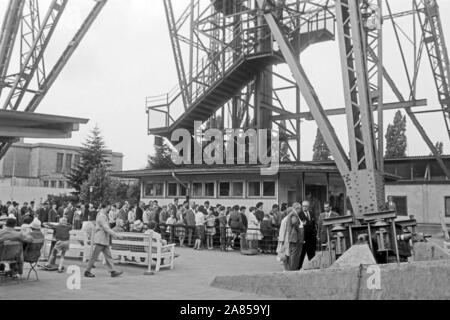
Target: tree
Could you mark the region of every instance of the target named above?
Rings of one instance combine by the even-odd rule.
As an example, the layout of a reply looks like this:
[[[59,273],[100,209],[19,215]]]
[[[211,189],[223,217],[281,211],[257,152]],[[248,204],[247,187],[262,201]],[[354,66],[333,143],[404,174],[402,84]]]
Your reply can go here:
[[[166,142],[163,142],[161,146],[156,143],[154,145],[155,153],[153,156],[149,156],[148,159],[147,169],[162,169],[173,168],[175,165],[172,160],[172,150]]]
[[[402,115],[401,111],[398,111],[395,115],[393,124],[389,124],[386,135],[385,134],[386,142],[386,149],[385,158],[393,158],[406,157],[407,142],[406,131],[406,116]]]
[[[316,138],[313,149],[314,154],[313,155],[313,161],[324,161],[331,160],[331,153],[323,138],[323,137],[319,129],[317,129],[317,133]]]
[[[436,141],[435,147],[437,150],[439,154],[439,155],[443,155],[444,153],[444,146],[443,142],[439,141],[437,143]],[[431,153],[430,156],[433,156],[433,153]]]
[[[140,200],[140,195],[141,191],[140,184],[138,183],[132,183],[134,184],[130,184],[127,189],[127,198],[130,203],[134,204],[138,204]]]
[[[60,207],[66,203],[70,202],[74,203],[78,203],[79,201],[79,197],[75,195],[66,195],[60,194],[62,195],[48,195],[47,200],[49,203],[58,205],[56,206],[59,207]]]
[[[107,166],[98,166],[91,171],[88,176],[87,180],[82,183],[80,190],[80,199],[85,202],[90,202],[98,204],[105,202],[111,203],[115,201],[115,193],[116,186],[109,174],[109,170]]]
[[[88,179],[91,172],[97,168],[101,168],[108,169],[110,165],[109,161],[106,157],[106,150],[104,141],[99,128],[96,126],[83,144],[83,146],[80,152],[80,162],[66,177],[69,181],[70,186],[76,190],[75,194],[80,194],[82,186]]]

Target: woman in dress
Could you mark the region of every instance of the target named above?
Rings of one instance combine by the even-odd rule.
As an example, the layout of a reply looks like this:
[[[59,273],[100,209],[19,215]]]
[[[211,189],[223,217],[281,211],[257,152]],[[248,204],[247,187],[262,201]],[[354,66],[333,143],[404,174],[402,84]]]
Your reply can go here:
[[[167,227],[166,231],[169,237],[169,243],[173,243],[174,241],[173,236],[174,238],[174,227],[173,227],[177,222],[177,220],[174,213],[172,212],[171,212],[169,217],[166,222]]]
[[[249,244],[249,249],[258,249],[258,244],[261,239],[262,239],[262,234],[260,230],[260,223],[258,219],[255,214],[256,210],[256,208],[252,207],[248,216],[248,227],[246,235],[246,238]]]

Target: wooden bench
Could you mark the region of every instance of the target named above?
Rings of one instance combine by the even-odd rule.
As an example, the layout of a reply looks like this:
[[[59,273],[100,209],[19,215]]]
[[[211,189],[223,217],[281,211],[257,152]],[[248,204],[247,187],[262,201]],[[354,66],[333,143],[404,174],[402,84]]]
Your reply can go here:
[[[125,238],[120,240],[116,239],[112,239],[111,252],[114,259],[119,259],[121,263],[129,263],[146,266],[149,272],[151,272],[152,261],[156,260],[155,272],[157,272],[162,268],[167,268],[174,269],[175,249],[175,244],[163,245],[161,237],[154,233],[151,238],[149,234],[133,233],[120,233]]]

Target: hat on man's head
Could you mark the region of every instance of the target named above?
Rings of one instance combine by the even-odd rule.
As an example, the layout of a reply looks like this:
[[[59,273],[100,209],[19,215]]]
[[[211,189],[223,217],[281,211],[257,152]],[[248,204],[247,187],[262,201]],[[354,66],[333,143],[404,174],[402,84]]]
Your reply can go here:
[[[141,220],[136,220],[134,223],[134,227],[143,227],[143,224]]]
[[[67,224],[68,222],[67,218],[63,217],[59,219],[59,222],[62,224]]]
[[[41,228],[41,221],[36,218],[35,218],[31,224],[30,225],[31,228],[33,229],[40,230]]]
[[[16,227],[17,221],[15,218],[8,218],[6,221],[6,227],[8,228],[12,228]]]
[[[8,215],[8,219],[16,219],[16,216],[15,218],[14,213],[13,215],[12,213]]]

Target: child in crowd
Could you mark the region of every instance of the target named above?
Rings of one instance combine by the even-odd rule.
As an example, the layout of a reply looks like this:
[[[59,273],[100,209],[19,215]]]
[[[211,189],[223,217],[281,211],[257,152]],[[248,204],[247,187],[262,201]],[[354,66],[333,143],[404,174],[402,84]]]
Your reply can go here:
[[[169,235],[170,243],[173,243],[174,241],[174,226],[177,222],[177,220],[173,211],[172,212],[171,210],[170,215],[166,222],[167,227],[166,231],[168,234]]]
[[[131,229],[133,225],[136,220],[135,208],[132,205],[129,209],[127,216],[128,222],[130,226],[130,230]]]
[[[208,250],[213,250],[213,236],[216,234],[215,223],[216,218],[214,214],[212,209],[208,209],[208,213],[206,217],[206,228],[207,242],[207,246]]]
[[[185,222],[182,205],[180,206],[177,213],[177,217],[178,221],[176,229],[176,234],[179,240],[180,247],[184,247],[184,241],[186,232],[185,227],[186,223]]]
[[[70,235],[71,225],[67,223],[67,218],[64,217],[59,219],[59,223],[57,225],[47,224],[49,223],[44,224],[45,227],[54,231],[54,237],[56,240],[56,244],[51,253],[51,257],[49,262],[46,267],[50,268],[56,264],[56,260],[58,252],[61,252],[61,257],[59,262],[58,271],[60,273],[64,272],[64,266],[63,266],[65,254],[70,248]]]
[[[204,237],[205,229],[205,215],[203,211],[205,210],[203,206],[199,207],[196,207],[195,211],[196,235],[196,240],[194,245],[194,249],[199,250],[201,250]]]

